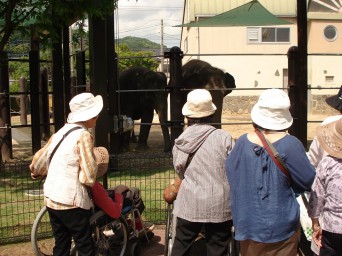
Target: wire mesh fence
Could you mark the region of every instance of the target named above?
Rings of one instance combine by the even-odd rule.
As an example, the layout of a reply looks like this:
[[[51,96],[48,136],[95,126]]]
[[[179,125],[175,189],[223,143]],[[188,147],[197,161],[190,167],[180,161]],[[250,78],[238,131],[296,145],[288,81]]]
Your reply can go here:
[[[111,156],[111,166],[107,173],[108,183],[108,188],[123,184],[129,187],[135,187],[140,189],[142,199],[146,207],[142,215],[143,220],[157,224],[165,223],[167,205],[162,196],[164,189],[174,177],[174,171],[172,165],[172,158],[171,154],[163,153],[128,153],[124,154]],[[14,242],[29,241],[31,229],[36,216],[44,204],[43,193],[43,183],[39,181],[31,179],[29,169],[29,162],[1,163],[0,176],[0,244],[4,244]],[[45,235],[51,235],[50,226],[46,220],[45,228],[38,231]]]

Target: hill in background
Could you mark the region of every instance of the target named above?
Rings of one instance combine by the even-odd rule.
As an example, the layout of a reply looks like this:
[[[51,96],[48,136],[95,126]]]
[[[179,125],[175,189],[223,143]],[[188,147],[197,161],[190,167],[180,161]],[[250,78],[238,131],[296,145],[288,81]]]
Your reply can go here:
[[[128,36],[120,39],[116,39],[116,41],[120,44],[124,44],[132,51],[154,51],[152,52],[160,51],[160,44],[153,42],[147,39],[143,38]],[[169,49],[164,45],[163,47],[165,52],[165,49]]]

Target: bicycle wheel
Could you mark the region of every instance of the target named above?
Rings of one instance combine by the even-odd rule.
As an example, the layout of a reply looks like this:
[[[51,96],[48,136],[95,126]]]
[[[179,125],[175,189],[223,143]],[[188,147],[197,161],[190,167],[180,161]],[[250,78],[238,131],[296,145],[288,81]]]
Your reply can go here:
[[[90,219],[90,223],[92,231],[92,236],[94,243],[96,255],[102,255],[100,256],[110,255],[123,256],[125,253],[127,247],[128,239],[127,223],[122,215],[118,219],[114,219],[110,217],[100,210],[96,212],[92,215]],[[77,255],[77,250],[74,245],[71,250],[71,255]]]
[[[31,243],[34,251],[37,256],[44,256],[53,255],[53,249],[55,242],[54,237],[53,239],[53,234],[50,223],[49,216],[46,206],[44,206],[37,215],[32,227],[31,234]]]
[[[165,256],[169,256],[171,253],[171,249],[172,245],[170,241],[171,239],[172,241],[172,209],[171,204],[168,204],[167,209],[167,217],[166,224],[165,237],[165,241],[164,254]]]

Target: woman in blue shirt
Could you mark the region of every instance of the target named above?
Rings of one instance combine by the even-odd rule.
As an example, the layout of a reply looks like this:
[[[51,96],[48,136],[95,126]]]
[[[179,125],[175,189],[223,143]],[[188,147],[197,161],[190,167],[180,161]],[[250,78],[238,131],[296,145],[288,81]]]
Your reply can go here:
[[[284,161],[291,177],[291,185],[288,179],[272,159],[255,132],[242,135],[237,141],[226,162],[226,171],[231,190],[230,191],[232,216],[236,234],[235,239],[240,241],[241,251],[241,256],[282,255],[293,256],[297,254],[298,241],[300,233],[299,226],[299,206],[296,200],[296,195],[310,190],[315,176],[315,171],[308,159],[303,145],[296,137],[289,135],[286,131],[292,124],[293,120],[289,110],[290,106],[290,101],[286,93],[278,89],[270,89],[263,92],[251,112],[254,128],[259,129],[263,134],[274,146]]]

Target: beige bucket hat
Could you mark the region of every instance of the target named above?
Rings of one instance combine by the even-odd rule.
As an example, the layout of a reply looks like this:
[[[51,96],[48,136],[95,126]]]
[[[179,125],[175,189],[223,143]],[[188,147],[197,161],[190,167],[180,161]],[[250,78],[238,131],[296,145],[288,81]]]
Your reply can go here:
[[[103,107],[103,100],[101,96],[99,95],[95,97],[94,96],[93,94],[89,93],[81,93],[72,98],[69,104],[71,112],[68,116],[67,121],[69,123],[73,123],[85,121],[97,116],[101,111]]]
[[[252,109],[251,114],[251,118],[254,123],[261,127],[265,129],[274,130],[284,130],[288,128],[292,125],[293,121],[290,111],[290,101],[288,95],[283,90],[277,89],[266,89],[260,96],[257,102]]]
[[[317,138],[319,142],[319,143],[328,154],[334,157],[341,158],[342,158],[342,119],[340,119],[336,121],[325,125],[322,125],[317,128]]]
[[[95,156],[96,164],[97,162],[98,168],[97,177],[101,177],[106,173],[108,169],[109,159],[109,155],[108,150],[104,147],[94,147],[93,151]]]
[[[209,116],[213,114],[216,110],[217,109],[215,105],[213,104],[212,99],[210,92],[204,89],[196,89],[188,93],[187,97],[187,101],[184,105],[182,109],[182,114],[187,117],[192,118],[200,118]]]

